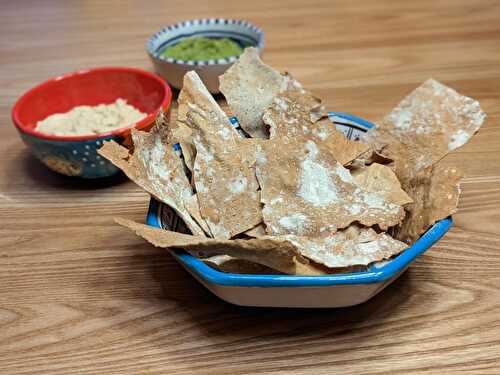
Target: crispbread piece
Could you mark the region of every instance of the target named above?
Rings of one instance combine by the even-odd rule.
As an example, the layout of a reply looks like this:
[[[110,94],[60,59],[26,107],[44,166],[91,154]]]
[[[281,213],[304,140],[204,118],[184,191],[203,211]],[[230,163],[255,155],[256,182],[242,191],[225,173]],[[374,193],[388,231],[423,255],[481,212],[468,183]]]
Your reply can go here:
[[[411,179],[419,172],[435,164],[450,152],[466,143],[479,129],[482,125],[486,116],[480,107],[478,102],[470,98],[461,95],[454,90],[430,78],[401,101],[398,106],[387,115],[378,127],[370,130],[362,136],[361,141],[370,145],[382,155],[394,161],[392,167],[402,184]]]
[[[227,255],[217,255],[210,257],[202,259],[204,263],[222,272],[228,273],[243,274],[281,274],[281,273],[268,267],[264,266],[260,264],[237,258]]]
[[[261,150],[256,157],[257,178],[261,187],[261,200],[264,204],[263,215],[268,234],[273,235],[295,234],[301,236],[320,236],[329,234],[346,227],[355,221],[367,226],[378,225],[382,230],[400,223],[404,216],[404,211],[401,205],[390,201],[382,195],[369,191],[355,181],[348,170],[338,163],[330,152],[313,141],[306,138],[293,138],[293,141],[278,139],[268,141],[260,146]]]
[[[451,151],[465,144],[479,129],[483,123],[486,116],[477,101],[463,95],[433,79],[429,79],[402,100],[396,108],[384,118],[380,126],[383,130],[387,130],[403,143],[410,143],[417,135],[423,135],[436,137],[445,147],[446,152]]]
[[[244,143],[231,125],[228,118],[212,97],[195,72],[190,72],[185,75],[184,83],[185,97],[188,101],[185,107],[185,112],[178,121],[186,125],[192,130],[192,142],[196,149],[196,158],[193,166],[194,182],[197,193],[201,216],[205,221],[214,237],[228,239],[253,227],[262,221],[259,188],[252,166],[254,155],[241,152],[240,145]]]
[[[278,94],[274,99],[272,103],[264,112],[263,118],[264,122],[270,126],[270,139],[287,139],[297,137],[310,140],[323,145],[330,150],[338,161],[343,165],[348,164],[369,149],[369,146],[359,142],[348,140],[341,132],[337,131],[335,127],[328,118],[323,116],[325,112],[320,100],[304,89],[299,89],[295,86],[292,87]]]
[[[242,55],[240,55],[239,60],[228,69],[223,75],[219,77],[220,83],[220,90],[224,95],[232,112],[237,118],[242,128],[250,135],[257,138],[268,138],[268,133],[262,120],[263,110],[270,105],[275,95],[286,88],[288,84],[286,77],[279,72],[263,63],[260,59],[256,48],[246,48]]]
[[[185,203],[185,206],[187,211],[188,211],[191,216],[203,230],[207,235],[209,237],[213,237],[213,236],[205,220],[201,216],[199,204],[197,194],[193,194]]]
[[[119,168],[134,182],[158,200],[173,208],[186,224],[193,234],[201,236],[205,235],[203,230],[191,216],[186,207],[186,203],[191,199],[193,192],[184,171],[182,162],[173,149],[172,145],[166,142],[166,137],[161,128],[156,126],[149,133],[136,130],[132,130],[132,137],[134,145],[134,152],[130,155],[129,150],[113,141],[105,142],[97,152]]]
[[[352,170],[351,172],[357,184],[364,187],[368,191],[380,194],[388,201],[401,205],[405,205],[414,202],[401,187],[401,185],[394,172],[387,166],[376,163],[373,163],[366,167]]]
[[[417,173],[416,176],[407,183],[406,190],[413,199],[414,202],[406,207],[407,215],[401,225],[396,231],[396,238],[406,242],[411,243],[418,239],[428,228],[436,222],[447,217],[456,212],[460,190],[459,184],[463,174],[458,168],[446,166],[438,162],[436,165],[427,168]]]
[[[163,248],[181,248],[195,256],[204,258],[216,255],[228,255],[259,264],[287,274],[317,275],[324,274],[322,270],[311,265],[295,248],[291,243],[283,239],[271,237],[257,238],[246,240],[235,240],[215,239],[183,234],[152,227],[121,218],[115,218],[117,223],[128,228],[155,246]]]
[[[451,151],[463,145],[477,132],[484,122],[485,116],[477,101],[461,95],[454,90],[434,80],[430,79],[411,93],[385,118],[377,129],[372,129],[362,137],[362,141],[371,145],[379,154],[392,160],[391,167],[401,183],[403,189],[407,192],[414,202],[406,207],[408,213],[401,226],[395,230],[397,238],[410,242],[414,241],[434,223],[456,211],[459,190],[458,185],[461,175],[457,168],[446,169],[440,165],[440,160]]]
[[[266,227],[264,223],[259,223],[256,227],[252,228],[251,229],[244,232],[244,234],[250,237],[256,237],[254,238],[262,237],[267,235],[266,231]]]
[[[330,268],[345,267],[357,265],[366,265],[392,257],[407,248],[406,244],[396,240],[384,233],[376,233],[372,228],[364,228],[353,225],[346,230],[339,231],[324,237],[302,237],[291,235],[281,236],[296,246],[296,247],[301,254],[317,263],[322,264]]]

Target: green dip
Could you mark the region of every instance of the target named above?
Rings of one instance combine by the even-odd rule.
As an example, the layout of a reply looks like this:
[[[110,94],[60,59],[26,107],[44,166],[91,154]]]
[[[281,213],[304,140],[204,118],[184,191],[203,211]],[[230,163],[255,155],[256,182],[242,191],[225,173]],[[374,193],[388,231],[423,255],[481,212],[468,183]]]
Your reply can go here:
[[[166,48],[161,54],[162,57],[167,58],[172,58],[180,60],[191,60],[195,61],[208,60],[215,60],[235,56],[239,56],[244,50],[235,42],[228,38],[218,39],[211,39],[204,37],[191,37],[182,40],[177,44]]]

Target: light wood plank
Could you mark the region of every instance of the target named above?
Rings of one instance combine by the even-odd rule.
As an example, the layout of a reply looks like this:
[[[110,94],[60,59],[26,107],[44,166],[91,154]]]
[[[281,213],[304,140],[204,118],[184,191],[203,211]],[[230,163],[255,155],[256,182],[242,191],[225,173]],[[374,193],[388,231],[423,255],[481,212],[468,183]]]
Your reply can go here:
[[[146,373],[165,374],[385,374],[389,373],[428,374],[499,374],[500,360],[500,5],[499,1],[368,1],[291,0],[287,1],[95,1],[25,1],[0,3],[0,142],[2,153],[0,161],[0,374]],[[397,282],[369,302],[353,308],[332,310],[258,309],[231,306],[214,297],[186,273],[166,252],[154,249],[113,223],[114,215],[143,221],[148,203],[147,195],[123,178],[89,182],[68,179],[49,172],[30,156],[10,123],[10,109],[19,95],[39,82],[62,73],[102,65],[135,66],[152,70],[144,50],[146,38],[165,24],[189,18],[210,16],[244,18],[261,26],[266,33],[265,61],[294,73],[306,86],[324,99],[329,109],[354,113],[376,122],[418,83],[432,76],[479,100],[489,116],[483,130],[468,145],[446,158],[447,163],[460,165],[466,172],[461,201],[454,228],[440,243],[417,260]]]

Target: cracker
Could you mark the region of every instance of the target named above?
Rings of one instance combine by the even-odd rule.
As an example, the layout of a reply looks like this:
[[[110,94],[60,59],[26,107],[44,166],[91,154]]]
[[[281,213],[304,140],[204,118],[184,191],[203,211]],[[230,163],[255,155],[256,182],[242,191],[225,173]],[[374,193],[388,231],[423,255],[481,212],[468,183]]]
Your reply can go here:
[[[457,211],[458,201],[460,190],[459,184],[463,174],[458,168],[454,167],[445,166],[439,163],[434,166],[425,169],[417,174],[413,179],[408,182],[407,191],[414,201],[414,202],[406,207],[408,212],[406,217],[400,227],[396,231],[396,238],[411,243],[418,239],[429,227],[438,221],[447,217]]]
[[[218,255],[203,259],[204,263],[222,272],[228,273],[243,274],[280,274],[280,273],[270,268],[257,263],[252,262],[242,259],[237,258],[227,255]]]
[[[254,238],[262,237],[267,235],[266,231],[266,227],[264,223],[260,223],[255,227],[251,229],[244,232],[244,234],[250,237],[256,237]]]
[[[185,113],[180,110],[181,116],[178,122],[185,123],[192,131],[193,136],[192,141],[196,149],[196,158],[193,166],[194,182],[197,192],[201,215],[208,225],[214,237],[228,239],[253,227],[262,221],[259,188],[252,165],[254,157],[253,153],[241,153],[240,146],[243,142],[236,131],[231,125],[228,118],[212,97],[195,72],[188,72],[184,79],[184,96],[187,100]]]
[[[321,269],[313,266],[296,250],[295,246],[286,240],[272,237],[258,238],[246,240],[235,240],[215,239],[198,236],[188,235],[156,228],[121,218],[115,218],[117,223],[132,230],[139,236],[145,239],[156,247],[172,249],[178,248],[183,249],[195,256],[204,258],[219,255],[227,255],[262,265],[287,274],[319,275],[324,273]]]
[[[338,161],[344,165],[349,163],[364,153],[369,149],[368,145],[362,143],[349,140],[340,132],[339,132],[328,118],[323,116],[325,112],[320,100],[305,90],[299,90],[294,87],[282,92],[275,97],[272,104],[264,112],[263,121],[270,126],[270,139],[282,138],[286,139],[291,138],[298,137],[311,140],[328,148]]]
[[[454,90],[433,79],[429,79],[402,100],[394,110],[384,118],[380,126],[387,130],[403,143],[411,142],[419,135],[424,135],[426,139],[434,135],[441,144],[445,145],[446,152],[451,151],[465,144],[480,128],[486,117],[478,102],[460,94]]]
[[[197,154],[194,166],[194,179],[199,201],[201,214],[207,223],[212,234],[217,238],[230,238],[255,226],[262,221],[259,189],[254,170],[249,166],[249,162],[245,160],[245,155],[240,154],[237,145],[225,144],[225,140],[220,140],[216,137],[202,137],[207,133],[203,132],[193,138],[197,150]],[[211,125],[198,113],[194,113],[188,115],[193,125],[200,128],[207,128]]]
[[[201,216],[199,204],[197,194],[193,194],[189,199],[185,201],[185,205],[186,209],[192,217],[203,230],[209,237],[213,237],[213,236],[205,220]]]
[[[223,93],[232,112],[237,118],[242,128],[250,135],[257,138],[268,138],[268,133],[262,120],[262,116],[264,109],[268,107],[277,93],[286,88],[287,82],[286,78],[274,69],[264,64],[259,57],[257,48],[246,48],[242,55],[240,55],[239,60],[228,69],[223,75],[219,77],[220,83],[220,91]]]
[[[376,163],[373,163],[369,166],[364,168],[356,169],[351,172],[357,185],[363,186],[368,191],[380,194],[382,196],[388,201],[401,205],[405,205],[414,202],[401,187],[400,183],[394,172],[387,166]]]
[[[172,145],[166,142],[165,134],[160,127],[156,126],[149,133],[135,130],[132,131],[132,138],[134,145],[134,152],[130,155],[129,150],[113,141],[105,142],[97,152],[119,168],[134,182],[158,200],[166,204],[174,209],[192,232],[193,234],[203,236],[204,232],[188,212],[185,204],[193,197],[193,192],[184,171],[184,165],[173,149]]]
[[[332,233],[339,229],[349,226],[352,222],[357,221],[364,225],[371,226],[377,224],[383,229],[396,225],[404,218],[404,211],[401,205],[387,200],[380,194],[369,191],[358,185],[348,170],[339,163],[328,150],[310,140],[296,138],[285,141],[277,139],[262,144],[256,158],[257,176],[261,189],[261,200],[264,205],[262,213],[269,235],[295,234],[301,236],[318,236]]]
[[[364,265],[390,258],[407,248],[406,244],[396,240],[384,233],[377,233],[372,229],[352,226],[345,230],[339,231],[324,237],[302,237],[291,235],[281,236],[296,246],[299,252],[304,256],[316,262],[324,265],[330,268],[344,267],[348,267],[356,265]]]

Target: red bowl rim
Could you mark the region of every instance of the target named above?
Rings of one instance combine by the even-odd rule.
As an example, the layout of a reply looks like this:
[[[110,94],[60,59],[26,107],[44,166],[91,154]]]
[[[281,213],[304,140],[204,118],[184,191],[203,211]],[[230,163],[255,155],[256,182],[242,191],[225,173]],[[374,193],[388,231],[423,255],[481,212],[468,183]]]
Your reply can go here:
[[[81,70],[65,74],[45,81],[33,87],[26,92],[17,100],[12,109],[12,120],[17,129],[22,132],[42,139],[61,141],[80,141],[95,140],[108,137],[124,135],[133,128],[141,129],[154,121],[161,108],[166,112],[170,106],[172,99],[172,92],[170,86],[156,74],[138,68],[126,67],[100,67]],[[66,136],[50,135],[37,131],[33,128],[26,127],[19,119],[19,113],[20,109],[27,97],[35,91],[39,90],[52,83],[78,75],[87,74],[93,72],[107,72],[113,71],[132,72],[151,78],[155,80],[162,85],[165,91],[165,95],[159,107],[154,111],[150,113],[143,119],[127,127],[117,129],[109,132],[92,135],[70,136]]]

